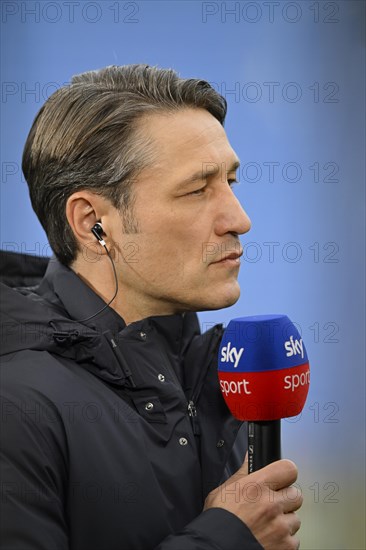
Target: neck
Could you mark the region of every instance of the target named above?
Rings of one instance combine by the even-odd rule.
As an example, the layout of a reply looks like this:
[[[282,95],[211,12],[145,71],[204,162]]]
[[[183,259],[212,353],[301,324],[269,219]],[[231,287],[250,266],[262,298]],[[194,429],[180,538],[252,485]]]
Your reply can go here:
[[[131,287],[118,280],[118,293],[109,306],[116,311],[124,321],[126,325],[151,316],[171,315],[180,312],[178,308],[174,308],[172,304],[164,302],[163,300],[151,298],[142,300],[140,293]],[[107,303],[111,300],[116,290],[116,281],[110,260],[107,256],[102,256],[100,260],[92,264],[94,268],[90,269],[91,265],[84,260],[76,260],[70,267],[91,289]]]

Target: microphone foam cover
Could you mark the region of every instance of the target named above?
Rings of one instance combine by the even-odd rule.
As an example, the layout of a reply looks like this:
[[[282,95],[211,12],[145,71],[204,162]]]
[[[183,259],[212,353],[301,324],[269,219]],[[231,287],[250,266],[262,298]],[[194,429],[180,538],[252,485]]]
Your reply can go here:
[[[286,315],[261,315],[233,319],[226,328],[219,348],[218,369],[220,387],[227,405],[234,417],[240,420],[253,421],[269,421],[298,415],[303,409],[309,389],[310,375],[308,356],[302,339],[296,327]]]

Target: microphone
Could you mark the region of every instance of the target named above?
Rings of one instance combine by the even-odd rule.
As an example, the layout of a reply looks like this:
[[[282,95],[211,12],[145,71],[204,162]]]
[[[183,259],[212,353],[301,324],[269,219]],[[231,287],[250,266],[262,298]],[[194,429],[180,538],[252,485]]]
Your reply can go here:
[[[261,315],[233,319],[228,325],[224,333],[219,350],[218,373],[221,391],[228,407],[234,417],[248,422],[248,448],[249,474],[281,458],[281,442],[280,419],[298,415],[303,409],[309,389],[310,371],[307,353],[302,339],[296,327],[286,315]]]

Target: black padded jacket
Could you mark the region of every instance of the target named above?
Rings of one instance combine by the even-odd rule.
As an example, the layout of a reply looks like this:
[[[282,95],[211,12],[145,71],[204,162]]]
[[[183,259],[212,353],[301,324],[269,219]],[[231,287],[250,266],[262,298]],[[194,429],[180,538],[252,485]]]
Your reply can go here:
[[[196,314],[152,317],[127,325],[111,307],[86,322],[79,322],[99,310],[105,303],[73,272],[52,258],[41,283],[32,288],[14,288],[1,284],[2,313],[1,324],[1,410],[2,428],[1,451],[1,549],[9,550],[258,550],[262,548],[245,524],[232,514],[219,507],[202,512],[205,496],[240,468],[246,449],[246,425],[236,421],[230,414],[219,391],[216,356],[223,328],[217,325],[201,336]],[[13,273],[14,281],[21,286],[22,278]]]

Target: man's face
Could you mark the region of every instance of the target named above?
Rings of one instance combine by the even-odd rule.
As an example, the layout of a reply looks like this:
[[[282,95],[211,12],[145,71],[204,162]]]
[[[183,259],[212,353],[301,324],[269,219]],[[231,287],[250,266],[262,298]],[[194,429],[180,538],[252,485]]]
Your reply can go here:
[[[116,215],[113,220],[113,232],[121,300],[125,296],[130,306],[135,307],[143,316],[168,314],[191,310],[217,309],[229,306],[237,301],[240,291],[237,279],[240,263],[239,258],[242,252],[237,236],[250,230],[250,221],[234,195],[230,183],[235,182],[238,159],[228,141],[224,129],[216,119],[204,109],[184,109],[174,114],[148,116],[140,122],[143,133],[152,139],[157,161],[141,173],[134,185],[134,198],[133,213],[139,232],[131,234],[123,233],[122,220]]]

